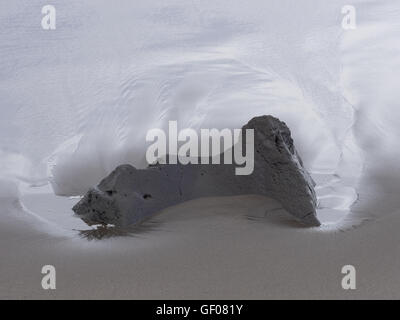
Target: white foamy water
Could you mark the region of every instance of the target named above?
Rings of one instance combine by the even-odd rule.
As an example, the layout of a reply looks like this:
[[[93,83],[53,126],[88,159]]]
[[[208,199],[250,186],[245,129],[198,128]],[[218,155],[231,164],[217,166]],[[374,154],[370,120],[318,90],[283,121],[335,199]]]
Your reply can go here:
[[[36,0],[0,3],[0,98],[2,116],[0,120],[0,177],[40,186],[50,180],[55,193],[69,196],[82,194],[121,163],[129,163],[144,168],[145,136],[148,129],[166,128],[169,120],[177,120],[180,128],[239,128],[256,115],[271,114],[286,122],[291,130],[297,148],[317,184],[316,190],[320,203],[319,217],[328,224],[346,217],[352,223],[357,223],[373,213],[380,215],[378,202],[389,202],[389,213],[400,205],[395,194],[399,187],[398,138],[400,118],[397,109],[400,92],[397,88],[396,75],[400,65],[398,45],[400,4],[395,1],[352,1],[357,10],[358,29],[343,31],[341,8],[347,2],[342,0],[198,1],[117,1],[111,5],[109,1],[51,1],[57,10],[57,30],[43,31],[40,24],[42,3]],[[36,210],[41,196],[34,195],[26,201]],[[357,214],[347,215],[357,198]]]

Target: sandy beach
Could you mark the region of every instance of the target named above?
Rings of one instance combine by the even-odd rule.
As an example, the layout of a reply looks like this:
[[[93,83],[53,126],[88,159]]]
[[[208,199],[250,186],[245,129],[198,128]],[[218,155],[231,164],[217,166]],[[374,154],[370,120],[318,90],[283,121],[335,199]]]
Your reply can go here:
[[[250,198],[243,197],[195,200],[167,210],[147,223],[140,229],[128,236],[88,241],[89,233],[62,231],[49,233],[44,226],[9,199],[1,199],[7,205],[2,213],[1,236],[1,298],[6,299],[208,299],[382,299],[398,298],[400,283],[396,278],[400,267],[396,231],[399,220],[398,212],[370,223],[366,223],[354,229],[348,228],[341,230],[331,226],[309,229],[301,227],[280,209],[280,205],[271,199],[255,196]],[[341,268],[349,263],[357,268],[357,290],[344,291],[341,286]],[[46,264],[55,265],[57,272],[57,290],[43,290],[41,286],[41,267]]]
[[[400,299],[400,200],[398,195],[400,188],[400,126],[398,78],[400,71],[400,7],[397,0],[354,0],[350,11],[346,0],[310,0],[192,1],[174,0],[145,2],[121,0],[112,5],[106,0],[71,1],[53,0],[52,4],[57,12],[56,29],[43,28],[42,2],[23,0],[0,4],[0,203],[0,299]],[[273,115],[286,123],[306,169],[314,180],[321,227],[307,228],[300,225],[273,199],[252,195],[236,197],[197,199],[164,210],[134,230],[97,231],[76,217],[71,209],[87,191],[121,164],[131,164],[138,168],[146,168],[146,132],[155,128],[166,129],[170,120],[177,121],[179,129],[240,128],[252,118],[260,115]],[[44,290],[41,285],[43,265],[53,265],[56,270],[56,290]],[[356,268],[356,290],[343,290],[341,268],[350,264]],[[345,17],[353,10],[353,28],[345,28]]]

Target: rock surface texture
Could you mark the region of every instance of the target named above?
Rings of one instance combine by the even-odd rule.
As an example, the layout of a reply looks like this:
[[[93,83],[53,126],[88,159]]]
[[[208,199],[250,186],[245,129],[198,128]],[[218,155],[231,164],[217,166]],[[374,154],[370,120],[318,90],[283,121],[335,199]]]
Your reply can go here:
[[[122,165],[118,167],[95,188],[89,190],[82,200],[73,207],[74,212],[89,225],[104,224],[110,224],[122,227],[139,224],[161,210],[185,201],[203,197],[230,196],[251,194],[264,195],[278,200],[286,211],[303,224],[310,227],[320,225],[316,215],[316,208],[317,204],[313,181],[303,166],[302,162],[294,146],[290,131],[285,123],[271,116],[262,116],[251,119],[242,129],[254,129],[254,171],[249,175],[235,175],[235,164],[160,164],[152,165],[145,169],[137,169],[130,165]]]

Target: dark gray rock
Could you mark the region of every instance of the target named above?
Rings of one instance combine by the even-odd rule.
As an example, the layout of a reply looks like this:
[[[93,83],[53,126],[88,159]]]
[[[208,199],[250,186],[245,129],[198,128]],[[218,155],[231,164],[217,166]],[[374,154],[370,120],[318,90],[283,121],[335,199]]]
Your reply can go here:
[[[95,188],[91,189],[73,209],[78,216],[89,225],[102,224],[109,224],[120,226],[137,225],[163,209],[188,200],[204,197],[229,196],[252,194],[264,195],[278,200],[286,210],[290,214],[297,220],[307,226],[320,226],[316,213],[316,207],[317,203],[314,188],[314,182],[304,168],[301,160],[295,149],[290,132],[285,123],[271,116],[254,117],[243,129],[254,129],[254,172],[249,175],[235,175],[236,164],[190,164],[186,165],[178,164],[156,164],[144,169],[136,169],[130,165],[122,165],[118,167]],[[243,132],[243,143],[245,143],[245,136]]]

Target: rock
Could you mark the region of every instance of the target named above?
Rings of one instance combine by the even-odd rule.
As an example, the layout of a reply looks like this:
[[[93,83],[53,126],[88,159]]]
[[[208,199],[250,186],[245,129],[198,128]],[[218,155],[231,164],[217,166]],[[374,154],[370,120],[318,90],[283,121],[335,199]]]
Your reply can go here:
[[[163,209],[182,202],[202,197],[231,196],[250,194],[255,194],[268,196],[279,201],[289,214],[306,226],[320,226],[316,213],[316,196],[314,190],[314,182],[304,168],[301,160],[294,146],[290,131],[285,123],[271,116],[262,116],[251,119],[242,129],[254,129],[254,171],[249,175],[235,175],[235,164],[160,164],[152,165],[145,169],[137,169],[130,165],[122,165],[118,167],[95,188],[89,190],[82,200],[73,207],[74,212],[89,225],[99,224],[121,226],[137,225]],[[243,144],[246,136],[243,134]]]

